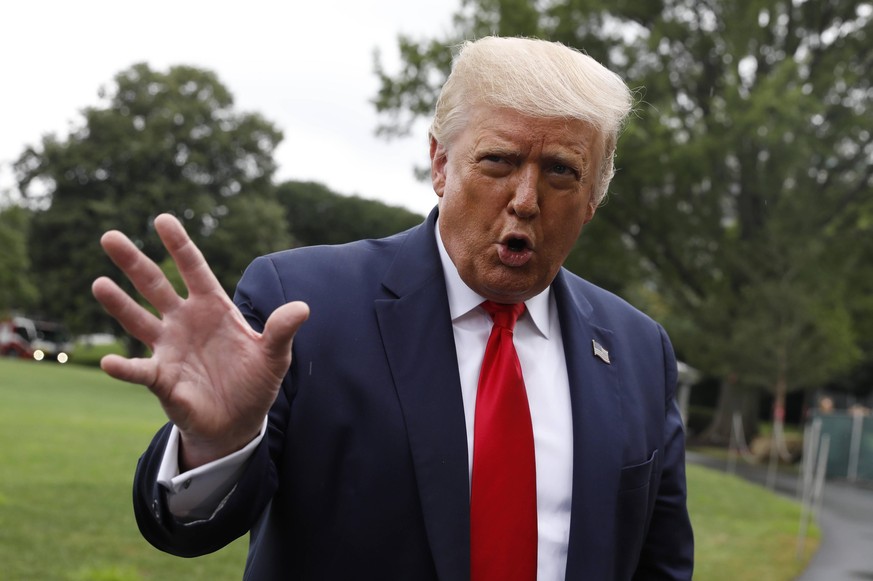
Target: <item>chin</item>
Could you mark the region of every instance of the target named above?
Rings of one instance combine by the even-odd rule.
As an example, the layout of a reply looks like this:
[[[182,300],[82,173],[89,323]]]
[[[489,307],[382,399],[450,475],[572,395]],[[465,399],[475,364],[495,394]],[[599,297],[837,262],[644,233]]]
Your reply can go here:
[[[513,303],[522,302],[538,294],[537,291],[526,285],[520,285],[518,286],[502,286],[498,288],[492,287],[487,289],[487,293],[479,293],[487,298],[494,301],[504,303]]]

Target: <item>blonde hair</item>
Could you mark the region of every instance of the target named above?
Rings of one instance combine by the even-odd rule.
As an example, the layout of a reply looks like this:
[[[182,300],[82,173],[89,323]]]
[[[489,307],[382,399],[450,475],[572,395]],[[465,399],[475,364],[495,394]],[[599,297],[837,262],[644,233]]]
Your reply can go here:
[[[437,102],[429,134],[439,142],[447,145],[464,129],[471,106],[484,105],[509,109],[534,117],[550,117],[581,120],[596,128],[602,139],[602,157],[594,193],[595,204],[601,204],[615,171],[613,159],[619,132],[633,105],[632,93],[620,77],[583,53],[559,43],[525,38],[486,37],[479,40],[464,42],[454,60],[452,71],[443,87]]]

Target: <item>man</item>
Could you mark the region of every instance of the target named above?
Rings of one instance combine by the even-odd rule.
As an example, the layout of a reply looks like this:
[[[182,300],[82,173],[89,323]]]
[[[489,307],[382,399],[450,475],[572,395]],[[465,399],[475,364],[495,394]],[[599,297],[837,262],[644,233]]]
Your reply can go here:
[[[561,269],[584,224],[591,220],[611,178],[617,134],[632,105],[628,89],[619,78],[583,54],[557,44],[533,40],[488,38],[464,45],[437,105],[430,138],[431,174],[439,205],[422,225],[388,239],[293,250],[256,259],[242,277],[232,305],[178,222],[165,215],[154,224],[189,287],[189,298],[181,299],[156,267],[122,233],[108,232],[101,241],[106,251],[162,316],[156,319],[105,277],[94,282],[94,295],[125,328],[152,348],[152,357],[141,361],[108,356],[101,365],[113,377],[146,385],[155,393],[170,419],[139,462],[134,488],[135,511],[141,531],[156,548],[187,557],[211,552],[251,530],[246,579],[559,580],[691,579],[693,543],[685,502],[683,429],[674,398],[677,369],[671,346],[661,327],[616,297]],[[506,401],[513,401],[512,416],[502,416]],[[489,398],[495,388],[511,395]]]

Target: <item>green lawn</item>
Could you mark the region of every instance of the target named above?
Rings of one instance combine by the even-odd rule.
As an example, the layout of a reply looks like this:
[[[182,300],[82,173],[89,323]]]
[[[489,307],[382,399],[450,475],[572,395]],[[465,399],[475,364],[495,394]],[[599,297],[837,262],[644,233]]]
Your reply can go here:
[[[800,517],[799,505],[764,488],[718,471],[692,465],[688,467],[689,508],[695,532],[696,558],[694,579],[702,581],[790,581],[800,573],[818,546],[820,533],[817,526],[810,527],[802,561],[797,559],[797,535]]]
[[[92,368],[0,359],[0,579],[7,581],[48,581],[240,580],[245,558],[246,538],[211,556],[190,560],[163,555],[141,539],[133,518],[130,499],[131,480],[136,460],[165,416],[146,389],[115,382]],[[801,567],[795,560],[795,537],[799,515],[797,506],[762,489],[722,474],[692,466],[689,470],[689,496],[697,543],[697,581],[744,580],[790,581]]]
[[[7,581],[62,581],[217,580],[241,579],[247,543],[244,538],[216,554],[193,560],[176,558],[156,551],[141,538],[133,518],[131,503],[131,482],[136,460],[165,419],[155,399],[145,389],[117,382],[91,368],[0,359],[0,579]]]

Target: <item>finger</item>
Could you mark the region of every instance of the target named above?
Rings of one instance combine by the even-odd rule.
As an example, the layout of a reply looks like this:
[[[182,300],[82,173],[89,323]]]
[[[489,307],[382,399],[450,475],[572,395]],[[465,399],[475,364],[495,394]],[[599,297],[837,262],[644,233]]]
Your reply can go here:
[[[161,330],[161,321],[136,302],[113,281],[106,277],[99,277],[92,285],[92,293],[97,300],[110,315],[117,320],[128,333],[148,345],[153,345]]]
[[[160,312],[165,313],[170,311],[179,305],[182,300],[157,264],[143,254],[129,238],[120,232],[116,231],[108,231],[101,238],[101,244],[109,257],[122,271],[144,298]]]
[[[145,386],[152,390],[156,380],[156,368],[153,360],[149,359],[131,358],[132,359],[125,358],[119,355],[111,354],[103,357],[100,362],[100,366],[102,370],[115,379]]]
[[[305,303],[297,301],[282,306],[275,310],[267,320],[262,337],[265,351],[268,357],[275,359],[287,358],[293,338],[300,327],[309,317],[309,306]]]
[[[163,243],[170,253],[191,294],[206,294],[216,292],[223,292],[223,289],[203,256],[199,248],[195,245],[178,219],[169,214],[161,214],[155,220],[154,225]]]

